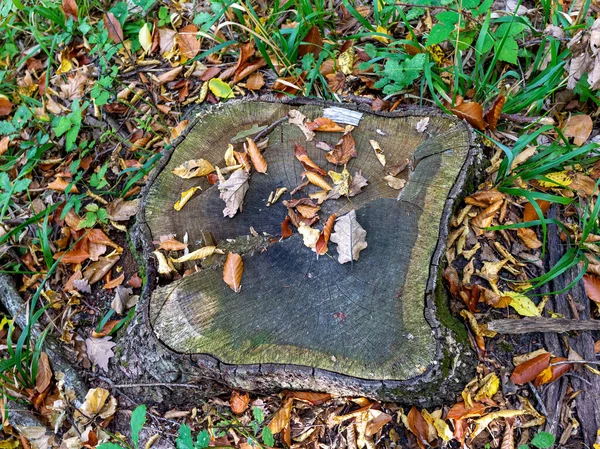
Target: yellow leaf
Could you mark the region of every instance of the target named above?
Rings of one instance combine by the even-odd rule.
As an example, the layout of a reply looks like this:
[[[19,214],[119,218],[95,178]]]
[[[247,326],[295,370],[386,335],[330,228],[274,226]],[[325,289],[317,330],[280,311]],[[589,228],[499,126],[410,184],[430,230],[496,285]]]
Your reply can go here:
[[[383,36],[375,35],[374,34],[373,38],[378,41],[384,44],[390,43],[390,39]],[[389,35],[388,30],[384,27],[380,25],[378,25],[376,29],[377,33]]]
[[[59,74],[67,73],[71,70],[72,66],[72,64],[68,58],[64,57],[63,56],[60,66],[56,72],[57,76]]]
[[[511,298],[510,306],[514,308],[517,313],[522,316],[542,316],[536,305],[526,296],[520,293],[508,291],[502,293],[502,298],[507,296]]]
[[[538,180],[539,184],[543,187],[566,187],[572,183],[572,178],[568,175],[567,171],[557,171],[559,172],[554,172],[544,175],[550,181],[542,180]]]
[[[161,274],[169,274],[176,271],[170,261],[166,258],[164,254],[159,251],[155,251],[152,253],[156,256],[158,263],[158,272]]]
[[[227,83],[222,80],[218,78],[212,78],[209,82],[209,88],[213,94],[219,98],[229,99],[234,97],[234,94],[231,88]]]
[[[152,46],[152,35],[150,31],[148,23],[145,23],[140,29],[138,37],[139,37],[139,41],[141,46],[144,50],[146,52],[150,51],[149,50]]]
[[[228,167],[237,165],[237,162],[234,156],[234,148],[232,144],[229,144],[224,156],[224,158],[225,162]]]
[[[339,186],[338,193],[342,196],[349,194],[349,187],[351,179],[350,173],[348,171],[345,165],[342,173],[338,173],[334,171],[329,171],[328,174],[333,181],[334,185]]]
[[[498,376],[494,373],[489,373],[481,382],[481,386],[477,392],[475,396],[475,401],[480,402],[484,397],[491,398],[496,394],[499,388],[500,382]]]
[[[21,445],[20,444],[19,440],[15,439],[7,439],[9,440],[4,440],[0,441],[0,449],[13,449],[17,448]]]
[[[216,246],[206,246],[194,251],[187,254],[177,259],[171,259],[177,263],[182,263],[188,261],[198,260],[206,258],[212,255],[216,252]]]
[[[181,198],[174,205],[174,209],[179,212],[192,197],[197,190],[201,190],[201,186],[196,186],[198,187],[193,187],[181,193]]]
[[[480,433],[487,428],[492,421],[499,418],[509,418],[529,413],[524,410],[502,410],[500,411],[491,413],[480,418],[475,420],[476,425],[475,429],[471,435],[472,438],[474,438]]]
[[[314,229],[301,222],[299,229],[298,227],[298,231],[303,237],[303,241],[305,246],[314,250],[320,235],[320,231],[318,229]]]
[[[198,177],[205,176],[211,173],[215,170],[211,163],[204,159],[197,159],[193,160],[189,160],[172,170],[172,173],[181,178],[185,179],[189,179],[194,177]]]
[[[378,142],[374,140],[369,140],[370,144],[375,152],[377,158],[384,168],[386,164],[386,159],[385,155]]]
[[[338,63],[342,72],[347,75],[351,75],[355,59],[355,51],[354,47],[349,47],[346,51],[339,55],[338,59]]]

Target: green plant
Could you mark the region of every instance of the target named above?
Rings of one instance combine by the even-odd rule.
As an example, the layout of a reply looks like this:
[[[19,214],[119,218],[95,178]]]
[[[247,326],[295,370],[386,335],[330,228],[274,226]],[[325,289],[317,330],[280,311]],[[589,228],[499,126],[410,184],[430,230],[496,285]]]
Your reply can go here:
[[[146,421],[146,405],[139,405],[132,413],[130,424],[132,445],[127,443],[127,442],[120,440],[119,443],[103,443],[96,447],[98,449],[138,449],[139,445],[139,435]]]
[[[529,444],[519,446],[519,449],[530,449],[530,445],[538,449],[546,449],[550,448],[554,445],[555,441],[555,437],[551,434],[547,432],[538,432],[534,437]]]

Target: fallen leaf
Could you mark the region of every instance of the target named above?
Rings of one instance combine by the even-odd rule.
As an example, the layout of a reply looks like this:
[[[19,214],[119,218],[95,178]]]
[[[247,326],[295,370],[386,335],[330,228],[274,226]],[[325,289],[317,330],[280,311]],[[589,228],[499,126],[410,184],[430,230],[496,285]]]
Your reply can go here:
[[[235,253],[229,252],[224,265],[223,274],[223,280],[234,292],[239,293],[241,289],[241,281],[244,267],[242,259],[240,255]]]
[[[158,249],[160,250],[161,249],[167,251],[178,251],[186,249],[188,245],[187,243],[180,242],[173,237],[171,237],[164,240],[161,240]]]
[[[182,27],[177,34],[175,39],[178,46],[181,54],[187,58],[190,59],[194,58],[198,53],[200,49],[200,42],[197,38],[198,29],[194,24],[189,24],[189,25]]]
[[[341,196],[349,195],[351,177],[345,165],[342,173],[338,173],[334,171],[329,171],[328,174],[332,180],[334,184],[334,189],[332,192],[338,198]]]
[[[357,195],[362,192],[362,188],[368,186],[368,180],[362,175],[362,171],[360,169],[353,177],[350,185],[348,197],[352,197]]]
[[[302,178],[304,179],[306,177],[310,183],[326,191],[328,191],[332,190],[332,187],[318,174],[314,172],[308,171],[302,173]]]
[[[385,155],[378,142],[374,140],[369,140],[370,144],[374,151],[377,158],[381,164],[381,165],[385,167],[386,163],[386,159]]]
[[[445,419],[450,419],[457,420],[470,418],[482,416],[485,411],[486,407],[485,405],[480,403],[474,402],[471,407],[466,407],[465,402],[458,402],[452,406],[447,415]]]
[[[526,296],[520,293],[511,291],[506,291],[501,294],[502,297],[510,297],[511,299],[509,305],[515,309],[519,315],[524,316],[532,317],[533,316],[542,316],[536,305]]]
[[[460,118],[466,120],[470,124],[480,131],[484,131],[488,124],[484,121],[483,114],[483,110],[480,104],[476,102],[470,102],[466,103],[464,102],[451,108],[450,107],[450,111]]]
[[[67,188],[71,184],[70,180],[68,183],[64,178],[60,177],[57,177],[54,181],[50,182],[47,186],[48,189],[64,192],[65,192]],[[75,184],[72,184],[69,193],[79,193],[79,191]]]
[[[234,94],[230,86],[225,82],[218,78],[211,78],[208,85],[211,91],[216,97],[226,99],[233,98]]]
[[[367,232],[361,227],[356,218],[356,210],[351,210],[350,212],[338,218],[335,223],[334,231],[329,240],[337,244],[338,258],[338,262],[341,264],[349,262],[359,259],[359,253],[367,247],[366,236]]]
[[[181,196],[179,200],[174,204],[174,208],[176,211],[180,211],[187,203],[193,196],[195,192],[203,189],[199,186],[197,186],[189,189],[181,193]]]
[[[295,125],[301,130],[305,137],[307,141],[311,141],[314,139],[315,133],[309,129],[306,124],[306,118],[300,111],[296,110],[290,110],[288,113],[288,120],[289,124]]]
[[[550,362],[551,354],[546,352],[532,359],[522,363],[520,365],[516,366],[510,378],[513,383],[519,386],[532,381],[546,368],[547,368]]]
[[[329,118],[323,117],[318,117],[314,121],[306,123],[307,128],[312,131],[329,132],[344,132],[345,128],[339,125]]]
[[[183,66],[179,66],[159,75],[156,79],[157,85],[163,85],[172,81],[176,79],[183,69]],[[185,120],[180,123],[185,123],[185,125],[180,124],[174,129],[178,130],[178,133],[173,132],[171,137],[174,138],[178,137],[180,133],[185,127],[187,124],[187,120]]]
[[[320,405],[328,401],[332,398],[332,395],[328,393],[323,393],[308,391],[293,391],[285,390],[281,393],[287,398],[293,398],[314,405]]]
[[[201,260],[206,258],[216,253],[217,246],[206,246],[199,249],[189,253],[181,257],[176,259],[171,260],[176,263],[181,263],[189,261],[197,260]]]
[[[131,201],[127,201],[121,198],[119,198],[114,201],[106,206],[106,210],[108,215],[108,218],[113,221],[127,221],[134,215],[138,212],[140,203],[140,199],[136,199]]]
[[[97,261],[92,263],[84,270],[83,275],[84,279],[88,280],[89,284],[92,285],[97,282],[101,280],[112,268],[119,260],[120,256],[115,252],[107,256],[102,257]]]
[[[323,255],[327,252],[328,248],[328,244],[330,237],[331,232],[338,214],[333,213],[327,220],[322,231],[321,232],[315,246],[315,249],[318,255]]]
[[[498,392],[500,384],[500,380],[494,372],[490,373],[481,380],[480,385],[473,399],[478,402],[485,398],[491,399],[494,395]]]
[[[220,191],[220,197],[225,203],[225,207],[223,211],[224,216],[232,218],[231,217],[235,216],[238,210],[242,211],[244,198],[249,187],[248,181],[249,175],[245,170],[235,170],[227,180],[218,184],[218,188]]]
[[[85,400],[80,409],[75,411],[76,420],[79,418],[84,418],[88,422],[95,417],[98,416],[103,419],[105,419],[113,415],[116,411],[116,399],[112,396],[111,396],[109,391],[103,388],[95,388],[89,390],[85,396]],[[77,416],[78,413],[81,416]]]
[[[316,164],[312,161],[308,155],[306,148],[299,145],[295,143],[294,151],[294,155],[301,163],[305,169],[305,170],[314,172],[324,177],[327,173]]]
[[[396,190],[399,190],[403,189],[406,184],[406,180],[401,178],[397,178],[390,175],[386,175],[383,179],[385,180],[389,187],[390,187]]]
[[[86,338],[86,348],[87,354],[91,362],[98,365],[103,371],[108,371],[108,365],[109,359],[115,355],[112,350],[116,345],[110,336],[100,338]]]
[[[258,72],[256,72],[250,76],[246,82],[246,88],[250,90],[256,91],[261,89],[265,84],[264,78],[262,74]]]
[[[78,8],[77,4],[75,0],[62,0],[61,9],[67,20],[70,16],[74,21],[78,21]]]
[[[124,40],[124,36],[121,25],[117,18],[110,12],[106,12],[103,17],[104,23],[105,28],[107,29],[109,38],[116,43],[122,43]]]
[[[586,274],[583,277],[585,290],[588,298],[595,302],[600,304],[600,280],[597,276]]]
[[[417,132],[421,133],[425,132],[428,126],[430,118],[428,117],[424,117],[424,118],[420,120],[416,123],[415,128]]]
[[[289,237],[293,234],[293,232],[289,225],[291,222],[291,218],[287,215],[281,225],[282,233],[282,239],[285,239]]]
[[[563,187],[567,187],[572,183],[572,179],[569,173],[565,170],[546,174],[543,176],[547,179],[537,181],[540,186],[548,188]]]
[[[531,203],[527,202],[524,207],[523,216],[523,222],[527,222],[537,220],[539,220],[538,214]],[[549,209],[551,204],[549,201],[541,200],[536,200],[536,202],[539,207],[544,215]]]
[[[478,435],[490,425],[492,421],[501,418],[510,418],[522,415],[527,414],[527,411],[523,410],[499,410],[501,411],[494,412],[475,420],[476,427],[471,434],[472,438],[474,438]]]
[[[535,231],[530,228],[517,228],[517,235],[521,240],[526,247],[532,249],[536,249],[542,247],[542,242],[539,241],[535,232]]]
[[[298,232],[303,236],[303,242],[305,246],[312,249],[316,252],[316,245],[320,235],[320,231],[309,226],[302,222],[298,228]]]
[[[495,130],[497,126],[498,121],[504,105],[506,101],[506,96],[502,94],[499,94],[494,102],[492,106],[485,116],[485,120],[488,125],[490,130]]]
[[[408,427],[411,432],[417,437],[417,442],[419,447],[423,448],[428,445],[428,427],[427,423],[421,414],[414,405],[412,407],[407,416]]]
[[[103,288],[107,290],[115,288],[123,283],[125,276],[124,272],[119,276],[111,280],[104,285]]]
[[[244,413],[248,408],[250,400],[249,394],[246,392],[242,393],[235,390],[233,390],[229,401],[232,412],[236,415],[240,415]]]
[[[346,132],[335,146],[334,150],[326,154],[326,158],[330,163],[338,165],[342,165],[346,164],[353,158],[359,156],[356,150],[355,141],[352,136],[351,132]]]
[[[338,64],[342,73],[349,76],[352,72],[356,57],[356,52],[353,46],[351,46],[338,56]]]
[[[139,295],[133,295],[133,289],[121,286],[117,286],[115,293],[115,297],[111,303],[111,307],[117,314],[122,315],[127,310],[131,308],[136,305],[139,299]]]
[[[474,228],[475,233],[479,236],[483,234],[486,228],[490,227],[497,212],[502,206],[504,200],[500,200],[488,206],[476,216],[472,220],[471,222]]]
[[[159,251],[154,251],[153,253],[157,259],[158,265],[158,270],[159,274],[167,275],[171,273],[176,271],[171,262],[166,258],[164,254]]]
[[[298,50],[298,54],[300,58],[304,57],[307,53],[312,53],[315,58],[315,60],[318,59],[319,55],[323,48],[323,40],[318,25],[313,25],[304,38],[299,46]]]
[[[290,421],[293,404],[293,398],[288,398],[283,404],[281,408],[273,415],[273,417],[267,427],[271,430],[272,434],[277,434],[284,431],[284,435],[282,435],[282,438],[288,447],[291,446],[290,425]]]
[[[151,49],[152,45],[152,35],[150,31],[149,24],[145,23],[140,29],[138,36],[139,41],[142,48],[147,52]]]
[[[36,377],[35,385],[35,389],[40,393],[44,392],[51,384],[52,376],[52,370],[50,365],[50,361],[48,356],[43,350],[40,354],[38,361],[38,367]]]
[[[11,111],[13,105],[12,104],[6,96],[2,95],[0,95],[0,117],[9,115]]]
[[[267,163],[265,159],[261,153],[253,139],[247,137],[247,151],[250,157],[253,166],[256,171],[260,173],[267,173]]]
[[[593,122],[591,117],[586,114],[580,114],[569,117],[564,128],[563,132],[566,137],[574,137],[574,145],[581,146],[586,142],[590,135],[593,129]]]
[[[189,160],[180,165],[171,171],[172,173],[181,178],[185,179],[189,179],[194,177],[198,177],[205,176],[211,173],[215,170],[214,166],[211,163],[204,159],[197,159],[193,160]]]

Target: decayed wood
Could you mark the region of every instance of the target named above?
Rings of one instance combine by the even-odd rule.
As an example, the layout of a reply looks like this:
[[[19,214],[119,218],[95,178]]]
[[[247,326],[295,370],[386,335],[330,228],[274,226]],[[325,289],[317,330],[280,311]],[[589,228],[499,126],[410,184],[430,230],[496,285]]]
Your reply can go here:
[[[541,317],[531,317],[533,318],[511,319],[501,319],[488,322],[488,329],[503,334],[520,334],[540,332],[555,332],[560,333],[572,331],[589,331],[600,330],[600,320],[587,320]]]
[[[253,173],[243,212],[230,219],[224,219],[217,189],[203,184],[204,190],[176,214],[171,208],[181,191],[199,183],[174,177],[169,171],[186,160],[202,157],[219,166],[228,143],[240,131],[277,122],[292,108],[282,103],[230,103],[201,116],[187,135],[154,173],[146,190],[144,206],[138,218],[140,241],[148,260],[148,282],[143,299],[149,303],[145,320],[172,354],[188,353],[200,368],[198,374],[241,388],[265,391],[287,388],[326,390],[340,394],[359,394],[387,399],[412,399],[422,403],[439,400],[458,387],[457,377],[470,375],[468,351],[439,320],[435,300],[438,270],[453,202],[461,194],[472,157],[470,131],[463,123],[431,112],[376,114],[359,107],[348,107],[365,113],[355,135],[359,156],[347,166],[352,175],[359,168],[371,183],[364,192],[350,200],[328,201],[323,206],[323,217],[356,209],[360,224],[367,229],[369,246],[356,263],[341,265],[327,255],[319,258],[302,244],[298,235],[268,247],[248,236],[250,227],[277,236],[286,211],[280,202],[266,209],[265,203],[271,191],[284,185],[290,190],[300,183],[303,169],[293,156],[294,141],[306,146],[312,159],[327,170],[336,168],[326,163],[323,152],[304,140],[301,130],[284,122],[270,133],[267,151],[268,174]],[[233,293],[222,280],[222,261],[215,257],[199,272],[155,290],[156,283],[152,241],[166,234],[188,235],[192,250],[202,245],[205,232],[210,232],[221,246],[242,253],[245,267],[240,294]],[[385,173],[368,142],[377,139],[386,153],[389,167],[411,156],[420,161],[400,196],[382,180]],[[322,115],[322,103],[299,101],[293,106],[312,119]],[[431,117],[427,133],[417,133],[414,125],[425,116]],[[317,139],[334,145],[341,134],[317,134]],[[435,396],[422,394],[428,388],[439,388]]]

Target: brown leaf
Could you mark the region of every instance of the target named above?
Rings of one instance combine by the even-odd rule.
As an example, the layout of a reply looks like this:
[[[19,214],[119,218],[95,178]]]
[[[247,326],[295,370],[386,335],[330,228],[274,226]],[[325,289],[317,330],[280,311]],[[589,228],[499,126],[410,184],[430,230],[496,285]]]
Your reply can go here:
[[[298,53],[300,58],[304,57],[306,54],[311,53],[314,55],[315,59],[318,59],[320,53],[323,47],[323,41],[320,30],[317,25],[314,25],[303,39],[299,47]]]
[[[366,237],[367,233],[358,222],[356,216],[356,211],[353,209],[348,213],[338,218],[335,223],[334,232],[329,239],[333,242],[337,244],[338,258],[338,262],[341,264],[349,262],[359,259],[359,253],[367,247]]]
[[[103,278],[112,268],[120,258],[118,255],[107,255],[109,256],[102,257],[96,262],[91,263],[86,269],[83,273],[83,276],[88,282],[91,285],[97,282]]]
[[[234,151],[234,156],[236,160],[239,165],[242,165],[242,169],[248,173],[250,172],[251,168],[251,164],[249,154],[246,152],[240,152]]]
[[[237,211],[243,209],[243,202],[249,187],[248,181],[249,177],[248,173],[241,169],[234,171],[226,181],[219,183],[218,188],[220,192],[220,197],[225,203],[225,207],[223,211],[224,216],[231,218],[236,215]]]
[[[281,393],[287,398],[292,398],[315,405],[320,405],[328,401],[332,398],[331,394],[327,393],[312,392],[294,391],[285,390]]]
[[[120,276],[108,282],[104,285],[103,289],[111,289],[116,287],[122,284],[124,280],[125,275],[123,272]]]
[[[120,23],[113,13],[107,11],[104,15],[104,23],[106,30],[107,28],[109,38],[116,43],[122,43],[124,40],[124,36],[122,28]]]
[[[530,228],[517,228],[517,235],[521,240],[526,247],[532,249],[536,249],[542,247],[542,242],[539,241],[536,234],[534,230]]]
[[[327,252],[328,248],[328,244],[330,237],[331,231],[334,225],[335,221],[337,217],[337,214],[333,213],[327,220],[316,244],[315,249],[318,255],[323,255]]]
[[[527,202],[524,207],[523,216],[523,222],[527,222],[537,220],[539,219],[538,215],[533,206],[530,202]],[[544,215],[550,207],[551,203],[547,201],[543,200],[536,200],[537,205],[539,206]]]
[[[238,254],[229,252],[224,266],[223,273],[223,280],[234,292],[239,293],[241,289],[241,282],[243,271],[243,262],[241,256]]]
[[[292,229],[290,227],[291,219],[288,214],[282,224],[281,223],[282,235],[282,239],[285,239],[291,236],[293,233]]]
[[[499,94],[492,106],[485,116],[485,121],[489,124],[489,129],[494,130],[496,129],[499,118],[504,105],[506,101],[505,95]]]
[[[188,247],[188,244],[180,242],[174,238],[172,236],[171,238],[161,241],[159,246],[158,249],[160,249],[168,251],[176,251],[183,250]]]
[[[476,192],[476,193],[465,198],[465,203],[468,204],[473,205],[484,208],[505,198],[505,195],[494,188],[495,189],[484,190]]]
[[[476,235],[482,235],[484,231],[484,228],[491,226],[493,220],[497,212],[503,204],[503,199],[494,203],[487,207],[475,217],[472,221]]]
[[[253,139],[249,138],[246,138],[247,142],[247,151],[250,157],[253,166],[256,171],[260,173],[267,173],[267,163],[266,161]]]
[[[573,115],[567,120],[566,125],[563,131],[566,137],[574,137],[574,145],[581,146],[586,142],[592,132],[593,126],[592,118],[586,114]]]
[[[306,177],[310,183],[324,190],[328,191],[332,190],[332,187],[318,174],[310,171],[307,171],[302,173],[302,178]]]
[[[130,279],[127,282],[128,285],[134,288],[140,288],[142,285],[142,280],[137,273],[134,273]]]
[[[104,325],[100,331],[100,332],[93,331],[92,333],[92,337],[95,338],[101,338],[107,336],[120,322],[121,324],[121,320],[110,320]]]
[[[139,198],[131,201],[127,201],[121,198],[119,198],[112,202],[113,203],[108,204],[106,208],[109,219],[115,221],[127,221],[134,215],[138,212],[140,202]]]
[[[282,406],[274,415],[268,426],[268,427],[274,435],[283,431],[282,438],[288,447],[291,446],[290,421],[293,403],[294,399],[290,397],[286,400]]]
[[[409,412],[407,418],[409,429],[417,438],[417,442],[420,448],[424,448],[428,443],[427,439],[429,434],[428,429],[428,425],[427,423],[415,406],[413,406]]]
[[[61,8],[66,19],[67,18],[72,17],[74,21],[78,21],[78,7],[75,0],[62,0],[62,3]]]
[[[198,29],[194,24],[189,24],[189,25],[182,27],[177,34],[175,38],[181,54],[189,59],[194,58],[198,53],[200,49],[200,42],[197,38]]]
[[[306,148],[299,145],[295,143],[294,155],[301,163],[306,170],[317,173],[322,176],[326,176],[327,174],[324,170],[320,168],[317,164],[312,161],[308,155]]]
[[[344,132],[345,128],[339,125],[329,118],[324,117],[320,117],[311,122],[307,122],[306,125],[310,131],[330,132]]]
[[[248,408],[250,400],[249,394],[246,392],[243,393],[233,390],[229,401],[231,409],[234,414],[239,415],[243,414]]]
[[[176,79],[179,74],[183,70],[183,66],[181,65],[160,75],[156,79],[158,85],[163,85]],[[175,135],[172,135],[172,138],[176,138],[179,134]],[[188,121],[183,121],[186,122],[186,126]],[[184,129],[185,125],[181,128]]]
[[[47,186],[48,189],[65,192],[70,183],[65,180],[65,179],[61,177],[57,177],[54,181],[50,182]],[[79,193],[79,191],[76,186],[75,184],[72,184],[69,193]]]
[[[48,355],[44,352],[41,352],[38,361],[38,368],[36,376],[35,389],[40,393],[44,392],[51,384],[52,376],[52,371]]]
[[[600,304],[600,279],[596,276],[585,274],[583,277],[585,289],[588,298],[595,302]]]
[[[326,158],[329,162],[333,164],[340,165],[347,164],[349,160],[353,158],[358,156],[356,149],[355,142],[350,132],[348,132],[343,135],[341,140],[335,146],[334,150],[326,154]]]
[[[476,102],[471,102],[467,103],[462,103],[457,105],[450,109],[450,111],[460,118],[466,120],[470,124],[480,131],[484,131],[486,129],[487,125],[483,118],[483,110],[480,104]]]
[[[566,363],[558,365],[552,366],[551,367],[552,363],[560,362],[564,362],[569,359],[562,357],[556,357],[551,359],[550,365],[537,376],[534,382],[534,386],[538,387],[545,384],[550,383],[556,380],[565,374],[573,368],[573,364]]]
[[[458,402],[452,406],[447,415],[445,419],[450,419],[457,420],[469,418],[482,416],[486,408],[483,404],[475,402],[472,403],[472,407],[466,407],[465,402]]]
[[[526,362],[522,363],[515,368],[510,378],[512,382],[519,386],[534,380],[549,364],[551,355],[550,353],[544,353]]]
[[[1,95],[0,96],[0,117],[2,116],[6,116],[10,114],[12,107],[12,103],[5,96]]]
[[[250,76],[246,82],[246,88],[254,91],[259,90],[263,87],[265,83],[264,78],[262,74],[258,72],[256,72]]]

